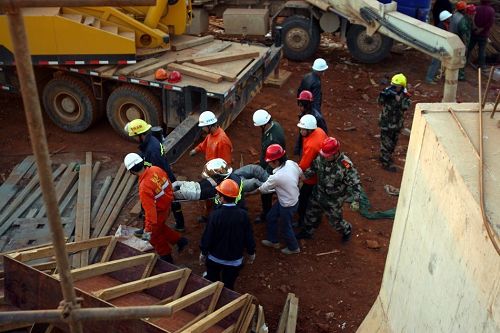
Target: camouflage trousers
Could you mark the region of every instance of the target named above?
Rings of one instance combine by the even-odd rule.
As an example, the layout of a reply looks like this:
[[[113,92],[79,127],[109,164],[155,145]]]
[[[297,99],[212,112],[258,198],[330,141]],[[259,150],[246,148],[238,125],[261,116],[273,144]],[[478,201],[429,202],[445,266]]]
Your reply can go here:
[[[352,225],[343,219],[342,208],[344,202],[347,197],[344,196],[340,197],[336,200],[327,200],[316,193],[312,194],[305,213],[304,226],[306,231],[312,235],[319,226],[324,212],[327,215],[329,223],[338,233],[349,233]]]
[[[394,151],[397,144],[400,131],[399,129],[390,129],[386,130],[381,128],[381,133],[380,138],[381,142],[380,157],[380,161],[385,165],[391,165],[393,161],[392,155]]]

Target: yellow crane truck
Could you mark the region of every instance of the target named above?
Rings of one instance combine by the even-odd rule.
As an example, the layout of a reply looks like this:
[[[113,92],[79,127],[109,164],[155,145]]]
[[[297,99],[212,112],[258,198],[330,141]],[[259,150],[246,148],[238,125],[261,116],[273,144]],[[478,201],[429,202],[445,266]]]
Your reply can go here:
[[[105,115],[114,129],[124,137],[124,125],[132,119],[141,118],[169,133],[164,142],[170,159],[174,161],[188,148],[199,133],[197,122],[198,114],[205,110],[213,110],[223,122],[225,128],[231,123],[260,89],[266,77],[273,72],[279,62],[281,46],[275,45],[269,47],[253,44],[244,44],[214,40],[212,36],[194,37],[183,34],[192,19],[191,2],[183,0],[158,0],[155,7],[74,7],[26,8],[22,10],[35,72],[44,109],[52,121],[64,130],[82,133]],[[15,92],[19,90],[11,39],[8,32],[6,15],[0,15],[0,90]],[[155,70],[163,68],[169,71],[178,70],[181,74],[181,78],[162,80],[155,78]]]

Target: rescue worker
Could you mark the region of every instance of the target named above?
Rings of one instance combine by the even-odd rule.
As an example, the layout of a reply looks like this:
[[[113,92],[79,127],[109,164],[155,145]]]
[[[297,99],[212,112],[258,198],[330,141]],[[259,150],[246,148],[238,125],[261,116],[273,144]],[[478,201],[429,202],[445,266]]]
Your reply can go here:
[[[407,84],[407,78],[400,73],[393,76],[391,80],[391,85],[383,90],[379,95],[378,99],[378,103],[383,106],[379,120],[379,124],[381,131],[380,137],[381,143],[381,151],[380,160],[384,169],[393,172],[397,170],[393,162],[392,155],[395,149],[401,129],[403,128],[404,112],[409,109],[411,102],[406,88]]]
[[[300,130],[300,134],[302,141],[302,146],[301,159],[299,163],[299,166],[303,172],[309,168],[316,157],[317,157],[323,143],[327,136],[323,129],[322,129],[317,126],[316,119],[313,115],[307,114],[302,117],[297,125]],[[302,226],[304,221],[305,212],[313,189],[317,183],[317,176],[312,177],[304,180],[301,188],[300,189],[298,210],[299,220],[298,226]]]
[[[313,98],[312,107],[320,113],[321,113],[322,98],[321,83],[321,77],[328,68],[328,66],[325,60],[321,58],[317,58],[314,62],[312,66],[312,71],[304,76],[299,87],[297,91],[297,97],[299,97],[301,92],[305,90],[309,91],[313,94]]]
[[[128,123],[127,123],[124,129],[129,136],[135,138],[139,143],[139,149],[144,162],[145,166],[156,166],[162,168],[167,173],[168,177],[172,182],[176,181],[176,178],[172,170],[166,157],[166,152],[160,140],[154,136],[151,130],[152,126],[142,119],[135,119]],[[185,231],[185,223],[181,205],[177,202],[172,202],[171,209],[173,213],[175,221],[175,230],[182,232]],[[136,235],[140,235],[141,231],[140,229]]]
[[[172,249],[171,244],[177,245],[178,252],[181,252],[188,242],[187,238],[181,237],[179,233],[169,228],[166,224],[166,219],[170,213],[170,209],[173,198],[172,185],[165,171],[156,166],[146,167],[143,158],[135,153],[128,153],[124,159],[124,163],[127,170],[138,177],[139,185],[139,197],[145,213],[144,231],[141,239],[149,241],[162,260],[173,263],[173,259],[171,255]]]
[[[431,84],[436,84],[436,77],[437,73],[441,66],[441,62],[440,60],[436,58],[432,58],[431,63],[428,68],[426,76],[426,83]],[[452,15],[449,11],[445,10],[439,14],[439,23],[435,26],[444,30],[448,30],[449,28],[450,19]]]
[[[261,149],[259,165],[270,174],[272,173],[272,169],[265,160],[266,150],[272,144],[278,144],[284,149],[286,148],[284,131],[282,127],[277,121],[273,119],[269,112],[263,109],[259,109],[254,112],[253,117],[254,126],[260,127],[262,132],[261,139]],[[255,223],[265,222],[267,214],[272,206],[272,201],[273,193],[263,193],[261,196],[262,211],[259,216],[255,219]]]
[[[217,119],[214,113],[210,111],[205,111],[199,115],[199,123],[198,125],[206,135],[205,139],[192,150],[190,152],[190,156],[193,156],[199,152],[203,152],[205,155],[205,160],[208,161],[217,158],[223,158],[230,166],[232,163],[232,151],[233,149],[231,141],[222,128],[218,126]]]
[[[304,177],[309,178],[315,175],[319,178],[317,185],[314,189],[308,206],[305,215],[305,226],[297,235],[297,239],[308,239],[312,238],[314,232],[320,225],[323,211],[327,214],[330,225],[334,227],[336,231],[342,234],[342,241],[348,241],[352,234],[352,225],[343,219],[342,210],[343,205],[348,197],[353,196],[353,200],[351,204],[351,208],[354,212],[359,210],[359,202],[361,195],[361,188],[359,174],[353,166],[351,160],[340,151],[340,144],[338,140],[332,137],[329,137],[324,140],[319,155],[313,162],[310,168],[304,172]]]
[[[307,90],[303,90],[299,95],[297,102],[300,110],[299,115],[299,121],[305,114],[311,114],[316,118],[317,126],[322,129],[326,133],[328,132],[326,122],[320,112],[312,107],[313,96],[311,92]],[[294,148],[294,155],[300,155],[302,150],[302,138],[299,130],[299,135],[298,135],[296,144]]]
[[[465,13],[467,6],[466,1],[458,1],[455,6],[455,11],[452,16],[450,22],[450,32],[454,33],[458,36],[467,47],[470,43],[471,36],[472,30],[472,19]],[[465,67],[459,69],[458,80],[462,81],[465,80]],[[466,48],[466,58],[468,58],[468,53]]]
[[[207,273],[206,278],[211,281],[222,281],[227,288],[234,290],[234,285],[243,264],[243,256],[245,248],[248,255],[247,263],[252,263],[255,259],[255,242],[251,225],[248,216],[247,211],[240,208],[236,205],[235,201],[239,194],[240,189],[237,183],[231,179],[225,179],[216,188],[217,196],[221,203],[221,207],[215,210],[210,214],[208,223],[202,236],[200,247],[201,251],[199,259],[201,265],[206,264]]]
[[[495,24],[495,10],[492,6],[490,0],[481,0],[480,5],[476,7],[476,9],[473,21],[473,31],[472,31],[470,43],[468,47],[468,54],[470,55],[477,43],[478,46],[478,66],[483,69],[487,68],[486,67],[486,47],[488,42],[488,38],[491,32],[492,28]]]
[[[218,126],[217,119],[214,113],[210,111],[205,111],[199,115],[199,123],[198,125],[206,135],[205,139],[192,150],[190,152],[190,156],[193,156],[199,152],[203,152],[205,155],[205,159],[207,162],[216,158],[222,158],[228,165],[232,165],[232,152],[233,148],[230,140],[223,129]],[[205,200],[205,212],[197,221],[201,223],[207,223],[208,215],[211,211],[213,207],[213,200]]]
[[[300,168],[296,162],[287,159],[285,150],[278,144],[271,144],[266,151],[266,161],[273,169],[273,174],[269,176],[268,180],[257,189],[256,192],[265,193],[276,192],[278,199],[266,216],[267,224],[266,222],[267,239],[261,241],[264,246],[271,247],[276,249],[280,248],[279,236],[278,231],[281,231],[281,235],[287,246],[280,251],[285,254],[295,254],[300,253],[300,249],[292,227],[292,216],[297,210],[298,205],[299,189],[298,185],[302,172]]]

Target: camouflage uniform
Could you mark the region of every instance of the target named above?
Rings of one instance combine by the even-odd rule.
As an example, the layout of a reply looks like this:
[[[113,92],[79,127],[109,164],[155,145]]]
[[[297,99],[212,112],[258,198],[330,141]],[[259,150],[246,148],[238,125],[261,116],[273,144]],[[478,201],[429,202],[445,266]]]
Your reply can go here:
[[[392,165],[393,160],[392,155],[397,144],[399,134],[403,126],[403,115],[405,110],[409,109],[411,101],[405,89],[398,93],[393,85],[384,89],[380,94],[378,98],[378,103],[384,106],[380,116],[379,121],[379,125],[381,129],[381,133],[380,137],[381,143],[381,153],[380,160],[385,167]],[[395,97],[399,95],[400,97],[399,102]]]
[[[343,219],[342,211],[342,207],[345,200],[352,195],[354,201],[359,202],[361,194],[361,188],[359,174],[353,166],[351,160],[341,152],[336,160],[328,161],[319,155],[313,162],[310,168],[303,173],[306,179],[317,173],[318,178],[318,183],[313,190],[305,215],[305,232],[312,235],[319,225],[321,221],[322,213],[325,212],[328,216],[329,223],[339,232],[345,236],[350,236],[352,225]]]

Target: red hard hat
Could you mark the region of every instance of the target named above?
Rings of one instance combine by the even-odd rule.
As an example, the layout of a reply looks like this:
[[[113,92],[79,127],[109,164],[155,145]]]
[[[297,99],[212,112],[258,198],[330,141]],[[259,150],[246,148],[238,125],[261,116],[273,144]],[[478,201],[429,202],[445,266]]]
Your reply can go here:
[[[299,95],[298,100],[313,101],[313,94],[311,92],[307,90],[303,90]]]
[[[284,156],[286,152],[279,144],[272,144],[268,146],[266,150],[265,161],[268,162],[276,160]]]
[[[474,15],[476,12],[476,6],[473,4],[469,5],[467,5],[466,8],[466,14],[470,15]]]
[[[216,190],[223,195],[227,197],[233,198],[237,198],[239,195],[239,187],[237,183],[234,180],[230,179],[224,179],[216,188]]]
[[[456,9],[460,11],[461,10],[465,10],[467,6],[467,2],[465,1],[458,1],[456,4]]]
[[[155,78],[156,80],[160,80],[162,81],[167,79],[168,78],[168,74],[166,70],[162,68],[160,68],[155,71]]]
[[[168,78],[168,82],[171,83],[177,83],[181,81],[182,79],[181,73],[177,71],[172,71],[169,76]]]
[[[320,153],[323,157],[328,158],[336,154],[340,151],[340,143],[337,139],[332,137],[327,137],[323,142],[320,151]]]

